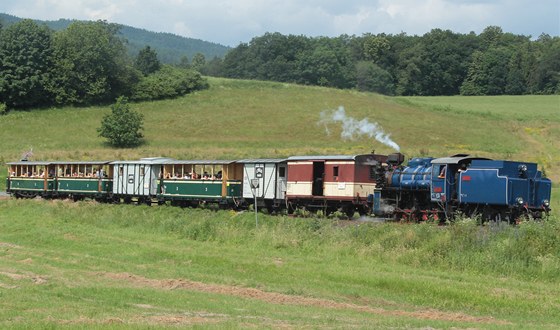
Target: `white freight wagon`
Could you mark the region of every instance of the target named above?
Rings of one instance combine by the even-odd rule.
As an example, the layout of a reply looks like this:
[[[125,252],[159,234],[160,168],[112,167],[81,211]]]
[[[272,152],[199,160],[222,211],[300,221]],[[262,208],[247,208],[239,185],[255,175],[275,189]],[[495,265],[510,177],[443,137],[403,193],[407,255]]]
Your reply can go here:
[[[113,189],[113,193],[115,197],[124,197],[126,202],[130,202],[131,197],[137,198],[139,202],[151,203],[151,199],[156,197],[158,187],[158,183],[161,177],[163,164],[171,159],[169,158],[156,157],[152,158],[145,158],[135,161],[116,161],[112,162],[114,172]]]
[[[287,185],[287,164],[286,159],[245,159],[237,162],[244,164],[243,175],[243,197],[248,203],[253,204],[256,197],[258,207],[266,207],[271,212],[285,204],[285,196]]]

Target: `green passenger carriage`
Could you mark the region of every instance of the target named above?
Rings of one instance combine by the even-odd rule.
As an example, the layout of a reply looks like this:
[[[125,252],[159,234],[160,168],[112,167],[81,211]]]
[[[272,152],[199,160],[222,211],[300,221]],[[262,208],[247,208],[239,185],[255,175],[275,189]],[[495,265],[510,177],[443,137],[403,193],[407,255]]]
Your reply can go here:
[[[203,202],[217,203],[224,206],[237,206],[241,202],[242,196],[243,165],[230,160],[215,160],[211,161],[197,160],[186,161],[180,160],[168,160],[163,164],[158,197],[162,201],[170,201],[174,204],[185,206],[193,206]]]
[[[54,197],[69,197],[77,200],[88,197],[100,200],[108,199],[112,188],[112,168],[108,162],[95,161],[85,162],[46,162],[21,161],[17,162],[8,163],[7,191],[14,194],[17,197],[32,197],[39,196],[47,198]]]
[[[8,167],[7,186],[7,192],[13,194],[16,198],[27,197],[29,198],[39,196],[46,198],[53,197],[56,187],[54,166],[51,162],[37,161],[20,161],[7,163]]]
[[[80,162],[52,162],[55,168],[56,190],[57,195],[63,197],[70,197],[75,200],[79,200],[87,197],[102,200],[108,200],[112,190],[112,180],[113,174],[112,166],[109,166],[109,161],[84,161]]]

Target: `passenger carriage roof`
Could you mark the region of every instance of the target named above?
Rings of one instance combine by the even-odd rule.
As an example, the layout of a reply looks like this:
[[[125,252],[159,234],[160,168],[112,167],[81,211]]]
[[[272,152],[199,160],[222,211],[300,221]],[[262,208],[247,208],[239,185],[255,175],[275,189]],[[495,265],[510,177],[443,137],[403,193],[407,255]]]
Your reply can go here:
[[[43,166],[53,164],[55,163],[48,161],[18,161],[16,162],[10,162],[5,164],[10,165],[39,165]]]
[[[292,156],[287,159],[288,162],[297,161],[355,161],[359,161],[361,165],[376,165],[380,162],[384,162],[387,156],[383,155],[373,154],[361,154],[357,155],[333,155],[301,156]]]
[[[363,156],[361,155],[319,155],[315,156],[293,156],[288,158],[288,161],[302,161],[321,160],[354,160],[359,156]]]
[[[169,160],[164,162],[161,164],[178,165],[226,165],[231,164],[237,162],[234,160]]]
[[[173,159],[169,158],[164,158],[157,157],[153,158],[145,158],[138,160],[115,161],[114,161],[109,164],[121,164],[125,165],[130,164],[151,165],[164,164],[168,161],[170,161]]]
[[[285,162],[288,160],[285,158],[281,159],[248,159],[238,160],[237,163],[242,163],[246,164],[251,163],[259,163],[257,164],[266,163],[271,163],[275,164]]]
[[[56,165],[102,165],[111,163],[111,161],[53,161],[55,162],[51,162],[51,164]]]

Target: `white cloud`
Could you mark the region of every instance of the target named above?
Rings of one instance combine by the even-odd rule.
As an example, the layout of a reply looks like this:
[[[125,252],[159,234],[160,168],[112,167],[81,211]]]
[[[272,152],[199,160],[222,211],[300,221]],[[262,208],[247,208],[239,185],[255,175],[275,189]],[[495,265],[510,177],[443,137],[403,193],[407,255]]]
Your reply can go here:
[[[209,41],[235,46],[240,42],[246,42],[267,32],[279,32],[285,34],[302,34],[310,36],[337,36],[341,34],[392,33],[424,34],[434,28],[449,29],[456,32],[467,33],[471,31],[480,32],[489,25],[499,25],[507,32],[537,36],[542,32],[554,35],[560,35],[560,1],[556,0],[470,0],[346,0],[198,0],[163,0],[159,1],[137,0],[1,0],[0,11],[21,17],[54,20],[61,18],[88,19],[103,19],[159,32],[168,32]]]
[[[384,0],[380,0],[378,5],[375,9],[378,18],[380,18],[382,24],[377,24],[374,32],[381,32],[398,33],[402,31],[412,34],[422,34],[429,31],[434,28],[450,29],[457,32],[467,32],[478,27],[484,27],[491,24],[488,19],[494,10],[494,5],[485,3],[468,2],[464,3],[439,0],[433,0],[421,2],[408,0],[400,0],[394,1]],[[490,23],[485,25],[485,21]]]

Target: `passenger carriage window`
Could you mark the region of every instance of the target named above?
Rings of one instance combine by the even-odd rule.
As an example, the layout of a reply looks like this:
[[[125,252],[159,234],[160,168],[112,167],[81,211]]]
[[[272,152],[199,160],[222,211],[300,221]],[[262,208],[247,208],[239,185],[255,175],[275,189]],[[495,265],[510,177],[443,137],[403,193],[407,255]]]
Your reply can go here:
[[[333,169],[333,175],[334,177],[338,177],[339,175],[339,168],[338,166],[334,166]]]
[[[284,167],[279,167],[279,177],[284,178],[286,173],[284,172],[286,172],[286,168]]]

